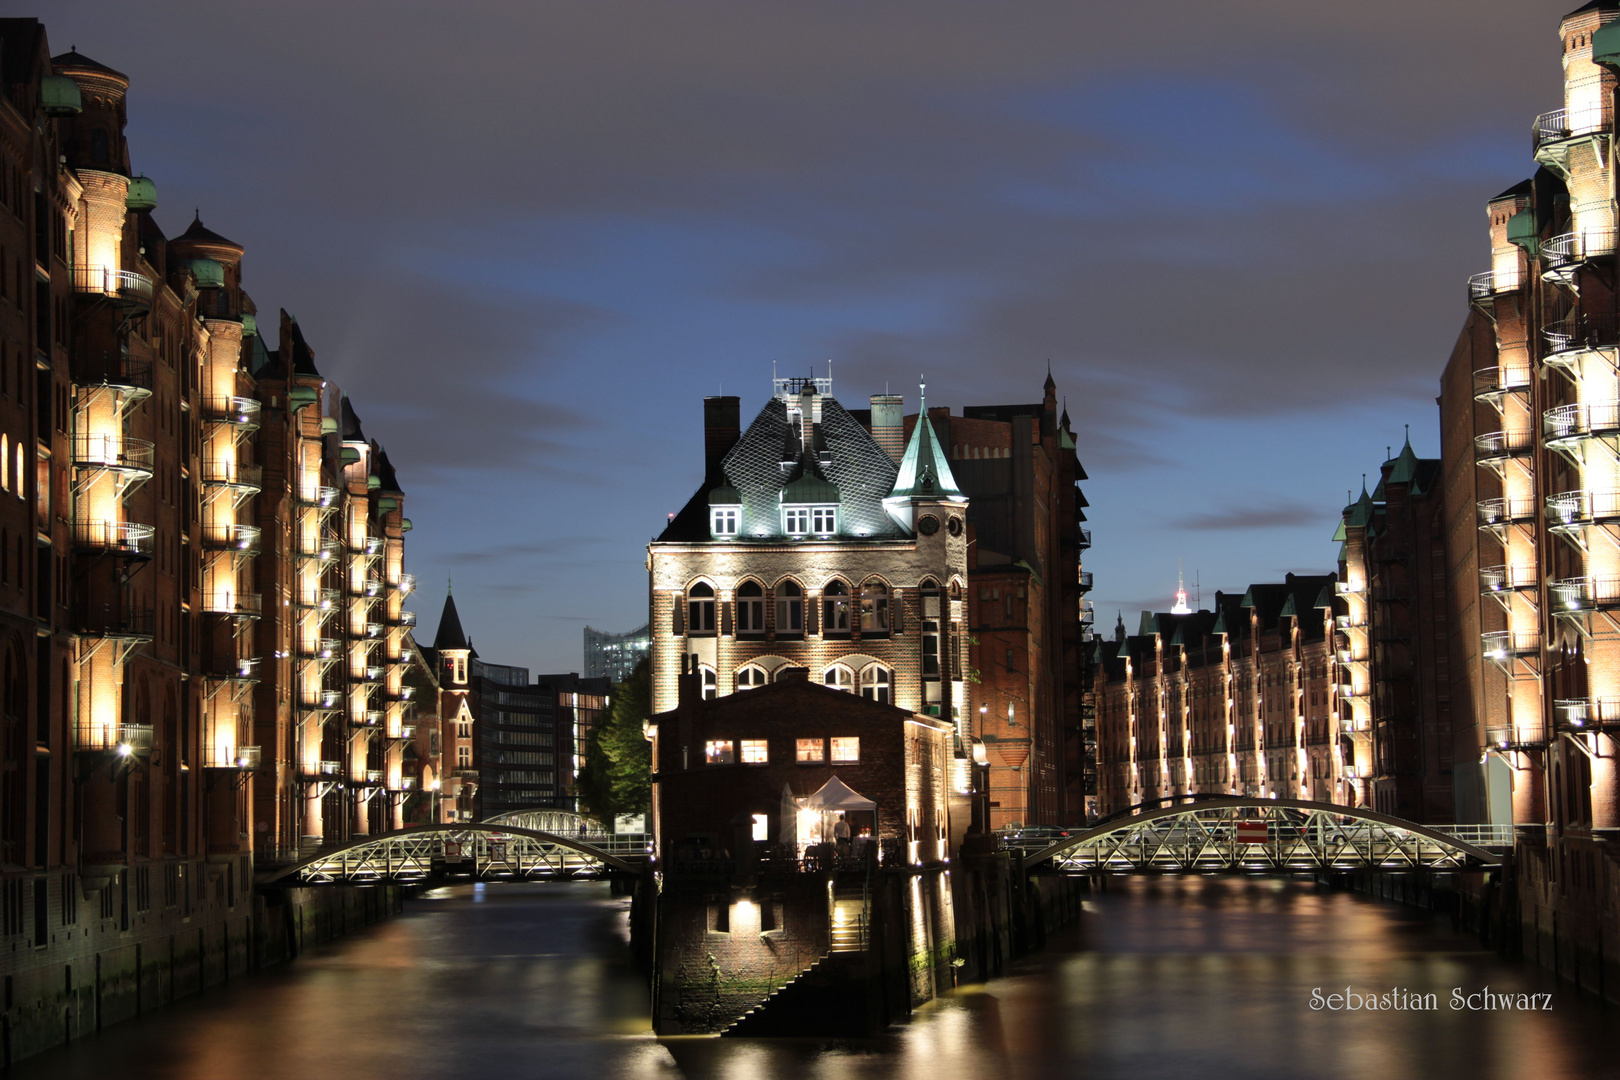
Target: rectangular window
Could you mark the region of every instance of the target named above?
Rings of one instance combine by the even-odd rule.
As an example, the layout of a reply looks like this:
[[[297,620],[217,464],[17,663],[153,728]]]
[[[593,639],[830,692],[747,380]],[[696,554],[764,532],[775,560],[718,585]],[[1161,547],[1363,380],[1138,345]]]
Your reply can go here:
[[[797,635],[803,633],[803,600],[797,595],[783,595],[779,594],[776,601],[776,631],[778,635]]]
[[[835,763],[859,762],[859,737],[832,737],[831,742],[831,760]]]
[[[924,676],[938,676],[940,672],[939,659],[939,648],[938,625],[936,621],[927,620],[923,622],[922,633],[922,668]]]
[[[808,508],[788,508],[784,510],[784,531],[790,535],[802,535],[808,532],[810,515]]]
[[[768,815],[761,813],[752,814],[752,833],[751,838],[756,842],[764,842],[768,840]]]
[[[741,597],[737,602],[737,630],[738,634],[761,633],[765,631],[764,613],[765,614],[764,600],[762,596]]]
[[[764,764],[768,762],[768,745],[767,740],[742,740],[741,746],[742,760],[744,764]]]
[[[457,752],[458,767],[463,768],[471,768],[472,760],[472,752],[470,747],[466,746],[459,746]]]
[[[712,533],[716,536],[731,536],[736,534],[738,530],[738,510],[732,507],[712,509],[711,516]]]
[[[836,509],[832,507],[817,507],[812,510],[812,530],[819,535],[830,535],[836,532]]]
[[[735,762],[735,752],[733,742],[729,740],[707,741],[705,747],[705,759],[708,764],[727,764]]]
[[[801,763],[819,763],[825,760],[824,744],[822,739],[818,738],[808,739],[801,738],[796,741],[796,751],[797,761]]]

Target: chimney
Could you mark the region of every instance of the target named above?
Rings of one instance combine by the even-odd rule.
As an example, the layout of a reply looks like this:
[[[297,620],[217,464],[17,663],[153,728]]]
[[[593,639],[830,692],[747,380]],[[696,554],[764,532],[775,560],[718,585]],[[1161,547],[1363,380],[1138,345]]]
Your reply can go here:
[[[740,436],[740,399],[736,396],[711,396],[704,399],[705,475],[712,476],[719,471],[720,462],[735,444]]]
[[[870,396],[871,414],[871,432],[878,445],[898,464],[905,451],[903,397],[899,395],[884,394]]]
[[[813,454],[815,450],[814,428],[816,420],[816,394],[812,386],[806,386],[800,391],[801,453]]]

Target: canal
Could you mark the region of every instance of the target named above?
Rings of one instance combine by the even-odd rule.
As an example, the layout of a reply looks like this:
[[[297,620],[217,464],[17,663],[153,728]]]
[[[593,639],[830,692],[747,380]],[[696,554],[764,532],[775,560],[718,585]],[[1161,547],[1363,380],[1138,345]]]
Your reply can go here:
[[[267,1077],[379,1080],[504,1077],[659,1078],[1012,1078],[1326,1078],[1531,1077],[1535,1080],[1613,1076],[1620,1014],[1528,965],[1504,961],[1428,915],[1299,882],[1233,878],[1129,879],[1087,900],[1086,922],[990,984],[962,987],[884,1037],[848,1042],[654,1039],[648,1030],[646,993],[626,957],[626,903],[597,884],[458,887],[411,899],[405,915],[285,965],[20,1064],[13,1075],[31,1080],[227,1080]],[[1312,990],[1320,986],[1324,1005],[1334,992],[1434,994],[1438,1012],[1312,1009]],[[1452,1010],[1453,989],[1471,995],[1550,993],[1550,1012]]]

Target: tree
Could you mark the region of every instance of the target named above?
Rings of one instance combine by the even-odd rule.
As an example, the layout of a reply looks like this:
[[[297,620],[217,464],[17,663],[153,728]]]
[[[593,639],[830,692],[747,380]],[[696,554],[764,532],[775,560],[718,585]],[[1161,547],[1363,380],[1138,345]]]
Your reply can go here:
[[[644,657],[628,677],[613,688],[608,712],[592,732],[587,743],[587,761],[577,784],[582,807],[605,823],[622,814],[645,814],[650,808],[651,782],[651,746],[644,734],[644,724],[650,715],[651,699],[650,659]]]

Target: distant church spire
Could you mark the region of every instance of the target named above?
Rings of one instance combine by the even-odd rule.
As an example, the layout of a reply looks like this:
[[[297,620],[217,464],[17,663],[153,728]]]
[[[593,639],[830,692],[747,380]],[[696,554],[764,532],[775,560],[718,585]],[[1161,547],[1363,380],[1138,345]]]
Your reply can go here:
[[[1178,559],[1178,587],[1176,593],[1176,600],[1170,614],[1184,615],[1192,613],[1188,603],[1188,595],[1184,585],[1184,576],[1182,560]]]

